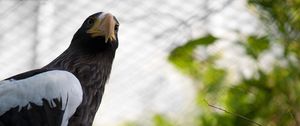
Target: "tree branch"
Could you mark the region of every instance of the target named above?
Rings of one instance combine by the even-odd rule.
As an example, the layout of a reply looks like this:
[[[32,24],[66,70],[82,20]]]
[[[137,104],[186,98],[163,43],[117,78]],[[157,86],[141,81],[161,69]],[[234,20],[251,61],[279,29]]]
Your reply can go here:
[[[259,126],[262,126],[262,124],[260,124],[244,116],[237,113],[235,113],[231,112],[219,107],[213,105],[208,103],[204,98],[204,103],[205,101],[207,105],[211,107],[222,111],[231,115],[233,115],[243,119],[249,122]]]

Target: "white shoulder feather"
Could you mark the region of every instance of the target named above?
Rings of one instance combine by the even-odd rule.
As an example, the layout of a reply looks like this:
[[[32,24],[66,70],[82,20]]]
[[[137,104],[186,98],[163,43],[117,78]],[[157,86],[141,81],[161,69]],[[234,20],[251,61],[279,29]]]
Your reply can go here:
[[[68,124],[68,120],[75,112],[78,106],[81,104],[83,95],[82,88],[78,79],[71,73],[66,71],[58,70],[52,70],[54,71],[49,71],[38,74],[31,77],[20,80],[10,80],[0,81],[0,115],[4,114],[4,113],[12,108],[19,107],[23,107],[29,104],[29,102],[42,106],[43,103],[42,99],[46,99],[49,103],[53,102],[52,99],[62,99],[62,104],[64,112],[62,126],[66,126]],[[55,107],[55,104],[50,104],[53,107]]]

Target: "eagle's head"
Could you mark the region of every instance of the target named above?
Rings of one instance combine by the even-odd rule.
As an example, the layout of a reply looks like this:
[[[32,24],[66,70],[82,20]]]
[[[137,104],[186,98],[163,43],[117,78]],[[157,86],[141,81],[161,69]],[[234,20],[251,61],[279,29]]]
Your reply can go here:
[[[115,50],[118,46],[118,37],[119,23],[115,16],[109,13],[102,12],[98,12],[88,17],[84,22],[77,32],[74,34],[73,39],[71,43],[71,46],[81,49],[88,50],[88,51],[97,52],[109,49],[111,49]]]

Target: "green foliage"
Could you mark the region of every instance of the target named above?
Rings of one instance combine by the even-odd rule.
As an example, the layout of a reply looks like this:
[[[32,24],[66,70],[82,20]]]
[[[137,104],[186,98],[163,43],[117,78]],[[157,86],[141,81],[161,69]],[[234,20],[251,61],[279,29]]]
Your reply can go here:
[[[208,35],[205,37],[190,41],[183,45],[178,47],[172,51],[168,59],[171,62],[180,70],[184,73],[194,77],[194,78],[198,78],[198,77],[201,73],[200,69],[199,68],[201,64],[201,63],[196,60],[195,59],[194,52],[197,47],[197,46],[201,45],[203,46],[207,46],[212,43],[215,42],[216,38],[211,35]]]
[[[165,119],[167,118],[162,115],[158,114],[156,116],[155,114],[153,118],[154,126],[175,126],[170,122],[172,121],[170,121],[167,119]]]
[[[224,79],[226,74],[225,70],[219,68],[215,68],[217,67],[211,65],[207,65],[204,69],[203,67],[203,73],[201,74],[201,78],[203,85],[204,83],[207,91],[208,92],[212,92],[216,91],[221,87],[219,87],[222,82]]]
[[[255,59],[257,59],[259,55],[260,54],[264,51],[268,49],[270,45],[270,42],[266,36],[262,37],[253,36],[249,36],[246,41],[245,43],[242,43],[245,48],[247,53]]]
[[[217,38],[210,35],[194,40],[190,41],[183,45],[176,48],[170,53],[169,60],[174,66],[184,74],[189,76],[196,81],[198,93],[196,99],[198,106],[202,110],[196,118],[195,125],[204,126],[251,126],[255,125],[282,126],[300,125],[300,97],[296,94],[300,94],[300,22],[300,0],[248,0],[249,4],[256,7],[257,11],[268,30],[265,36],[261,37],[253,35],[246,38],[242,44],[247,54],[258,62],[258,58],[262,52],[267,51],[273,43],[281,44],[285,52],[278,62],[285,61],[287,65],[275,64],[270,72],[265,72],[258,68],[256,75],[251,78],[245,78],[238,82],[233,84],[226,81],[228,70],[219,68],[215,65],[218,57],[214,55],[209,55],[205,61],[195,58],[195,51],[198,46],[210,46]],[[210,41],[206,44],[198,44],[203,41]],[[295,57],[292,61],[290,57]]]
[[[153,114],[152,120],[153,126],[175,126],[172,121],[173,120],[170,120],[165,116],[161,114],[155,114],[154,116]],[[135,122],[129,121],[124,123],[120,126],[145,126],[144,122]]]
[[[209,46],[215,42],[218,38],[208,35],[188,42],[174,49],[170,54],[168,59],[170,63],[182,73],[187,76],[195,80],[195,88],[197,92],[196,101],[198,106],[201,111],[195,118],[194,126],[257,126],[261,125],[274,126],[289,126],[300,125],[300,59],[300,0],[248,0],[249,5],[255,8],[257,13],[260,17],[262,22],[267,30],[265,36],[261,37],[260,36],[252,35],[244,39],[245,41],[240,43],[244,49],[246,53],[258,63],[258,58],[263,52],[267,51],[274,43],[280,44],[284,51],[282,55],[273,66],[269,66],[271,70],[267,72],[258,67],[255,76],[248,78],[243,78],[238,82],[233,83],[227,80],[230,70],[219,68],[216,64],[220,56],[210,54],[204,59],[200,59],[196,58],[195,53],[200,46],[205,47]],[[155,126],[173,126],[173,124],[162,115],[156,115],[153,119]]]
[[[281,38],[289,40],[295,39],[299,40],[300,36],[299,37],[300,27],[300,14],[299,16],[300,10],[300,1],[298,0],[248,0],[248,3],[258,8],[259,13],[262,18],[268,25],[273,24],[276,26],[272,26],[272,29],[275,29],[276,32],[281,34]]]
[[[280,43],[284,46],[285,51],[285,55],[287,55],[291,53],[295,53],[298,59],[300,58],[300,49],[299,51],[300,43],[300,1],[298,0],[248,0],[248,3],[253,6],[256,7],[260,17],[266,24],[265,26],[267,27],[269,31],[272,38],[274,39],[278,39]]]

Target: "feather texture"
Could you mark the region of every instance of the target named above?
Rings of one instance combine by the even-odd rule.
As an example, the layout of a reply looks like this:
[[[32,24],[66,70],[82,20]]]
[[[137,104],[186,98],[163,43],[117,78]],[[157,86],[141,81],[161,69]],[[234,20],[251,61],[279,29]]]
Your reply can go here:
[[[82,96],[83,92],[79,80],[71,73],[66,71],[56,70],[51,70],[53,71],[48,71],[33,75],[33,76],[22,79],[16,80],[13,78],[7,79],[9,80],[0,81],[0,114],[3,119],[6,113],[13,112],[26,113],[27,111],[31,111],[40,107],[44,106],[48,106],[48,109],[53,108],[60,106],[59,109],[63,111],[62,116],[62,126],[67,126],[69,118],[73,115],[78,107],[82,101]],[[56,105],[60,103],[62,105]],[[2,120],[4,123],[6,120]],[[31,75],[30,73],[26,75]]]

